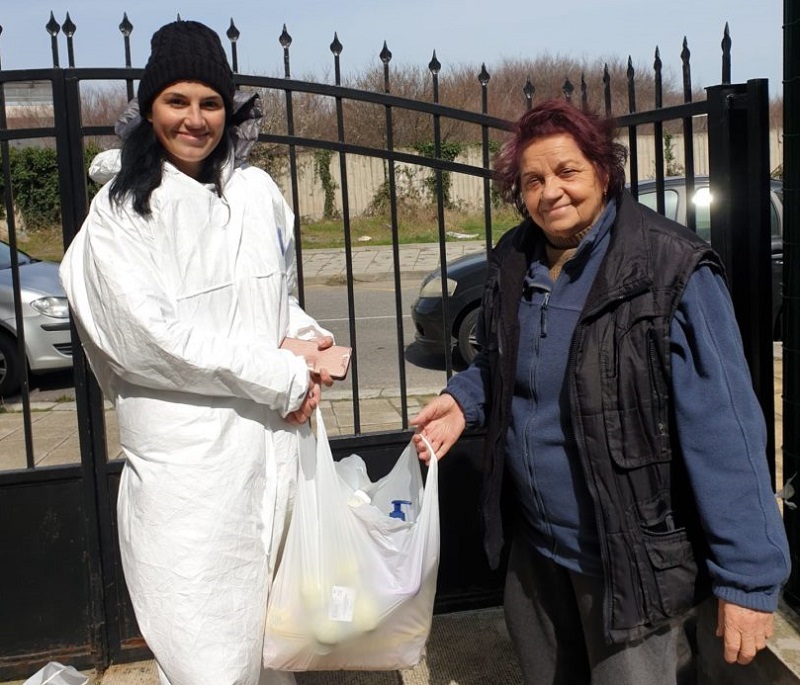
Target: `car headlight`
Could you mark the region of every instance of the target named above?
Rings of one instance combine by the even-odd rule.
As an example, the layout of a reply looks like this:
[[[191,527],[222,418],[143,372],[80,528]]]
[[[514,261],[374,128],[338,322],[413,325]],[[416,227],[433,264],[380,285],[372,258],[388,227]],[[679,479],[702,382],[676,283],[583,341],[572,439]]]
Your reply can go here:
[[[422,285],[420,292],[420,298],[427,298],[442,297],[442,281],[441,276],[430,280]],[[456,289],[457,285],[457,281],[449,278],[446,280],[448,296],[452,296]]]
[[[63,297],[48,296],[43,298],[37,299],[30,302],[30,306],[38,312],[43,315],[54,318],[65,319],[69,317],[69,311],[67,299]]]

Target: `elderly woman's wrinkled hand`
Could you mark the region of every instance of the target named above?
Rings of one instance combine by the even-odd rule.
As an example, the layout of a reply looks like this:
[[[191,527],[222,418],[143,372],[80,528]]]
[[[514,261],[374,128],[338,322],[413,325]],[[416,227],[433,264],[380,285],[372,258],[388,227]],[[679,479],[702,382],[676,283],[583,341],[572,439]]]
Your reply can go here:
[[[749,664],[759,651],[766,647],[766,643],[773,633],[773,613],[758,611],[736,605],[719,598],[718,605],[718,618],[716,636],[723,638],[724,648],[724,657],[726,662],[744,665]]]
[[[414,417],[409,421],[410,425],[417,427],[417,432],[412,438],[419,457],[423,462],[428,463],[432,455],[421,436],[425,438],[433,449],[438,459],[441,459],[458,439],[466,427],[466,421],[463,411],[452,395],[444,393],[430,402]]]

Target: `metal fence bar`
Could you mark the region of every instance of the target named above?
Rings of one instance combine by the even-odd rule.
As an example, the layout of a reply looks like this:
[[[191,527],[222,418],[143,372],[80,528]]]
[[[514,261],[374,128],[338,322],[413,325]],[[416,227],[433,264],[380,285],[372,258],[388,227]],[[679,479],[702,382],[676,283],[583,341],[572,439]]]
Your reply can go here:
[[[483,196],[484,218],[485,238],[487,255],[493,246],[492,211],[491,182],[488,176],[483,181]],[[490,80],[490,76],[483,63],[478,79],[481,86],[481,113],[488,116],[488,84]],[[484,124],[481,128],[481,136],[482,158],[484,169],[491,170],[489,131],[489,127]]]
[[[68,65],[71,68],[75,68],[74,42],[73,40],[74,34],[77,28],[73,21],[72,21],[68,12],[67,13],[65,20],[62,25],[62,29],[67,39]]]
[[[17,338],[15,342],[17,358],[25,361],[25,338],[20,295],[19,254],[17,244],[16,222],[14,208],[10,160],[10,147],[7,140],[0,139],[0,152],[3,161],[4,199],[9,239],[15,323],[17,331]],[[23,407],[23,430],[25,445],[26,469],[35,468],[30,400],[30,393],[27,370],[27,364],[21,363],[21,395]],[[7,129],[7,122],[4,87],[0,83],[0,129]],[[10,373],[10,363],[7,359],[7,373]]]
[[[358,361],[358,350],[353,275],[352,250],[352,239],[349,203],[349,193],[347,175],[347,157],[345,152],[340,151],[339,156],[343,226],[345,249],[346,281],[349,323],[350,341],[353,351],[351,360],[352,402],[355,434],[361,434],[360,415]],[[336,33],[330,47],[334,57],[335,81],[337,87],[341,85],[340,57],[343,47]],[[345,135],[343,109],[343,97],[336,96],[336,109],[337,135],[340,144],[345,143]]]
[[[636,124],[632,122],[628,124],[629,148],[630,189],[635,199],[638,198],[638,156]],[[629,113],[636,113],[635,81],[634,80],[634,71],[631,58],[629,56],[627,71],[627,89],[628,95]]]
[[[123,37],[124,54],[125,68],[131,68],[131,57],[130,36],[134,28],[127,16],[125,12],[121,21],[118,27]],[[127,97],[129,101],[134,98],[133,79],[129,78],[125,80]]]
[[[654,134],[655,169],[657,211],[662,214],[665,214],[664,195],[664,147],[663,122],[658,121],[653,124]],[[662,78],[662,64],[658,47],[655,52],[654,68],[655,78],[655,100],[654,105],[656,110],[661,109],[663,105]]]
[[[51,11],[49,20],[45,27],[51,38],[51,44],[52,66],[56,68],[60,67],[57,37],[60,30],[60,26],[56,20],[52,11]]]
[[[794,48],[784,50],[783,73],[784,124],[783,175],[784,210],[783,261],[783,303],[784,311],[782,331],[783,352],[783,477],[782,488],[791,482],[796,492],[800,460],[800,4],[793,0],[785,0],[783,6],[784,44]],[[785,590],[785,598],[797,611],[800,606],[800,508],[784,506],[783,513],[792,552],[792,571]],[[796,494],[792,503],[797,503]]]
[[[686,182],[686,197],[693,198],[695,185],[694,160],[694,141],[693,122],[692,117],[683,117],[681,121],[684,140],[684,170]],[[683,93],[684,103],[692,102],[690,54],[686,37],[684,37],[683,48],[681,53]],[[686,217],[687,225],[691,230],[696,231],[696,210],[693,202],[688,202],[686,208]]]
[[[448,304],[449,300],[447,277],[446,231],[444,192],[444,179],[442,167],[436,165],[434,169],[434,173],[436,192],[437,219],[441,277],[441,290],[443,302],[442,313],[444,334],[446,343],[448,332],[453,328]],[[432,77],[432,97],[434,105],[439,103],[439,83],[438,78],[441,66],[434,51],[428,67]],[[434,156],[437,160],[442,158],[441,123],[441,117],[438,113],[433,115],[433,132]],[[445,366],[446,378],[450,378],[453,372],[452,350],[450,344],[445,344]]]
[[[408,428],[408,395],[405,359],[402,353],[405,343],[403,318],[402,281],[399,247],[399,227],[396,182],[396,169],[394,160],[387,160],[387,179],[389,195],[390,217],[392,236],[392,259],[394,275],[396,334],[398,350],[398,367],[401,402],[401,424],[403,429]],[[389,152],[394,151],[394,130],[392,105],[385,105],[386,147]],[[393,56],[385,41],[380,56],[383,65],[384,83],[384,92],[388,94],[390,90],[389,64]]]
[[[289,143],[288,148],[294,222],[293,228],[295,240],[297,277],[298,283],[298,300],[301,307],[305,306],[305,295],[303,274],[302,245],[300,225],[300,215],[297,158],[296,146]],[[279,40],[283,51],[284,65],[284,77],[290,80],[291,72],[289,49],[293,41],[284,24]],[[294,137],[295,129],[293,102],[293,90],[284,88],[287,128],[288,137]]]

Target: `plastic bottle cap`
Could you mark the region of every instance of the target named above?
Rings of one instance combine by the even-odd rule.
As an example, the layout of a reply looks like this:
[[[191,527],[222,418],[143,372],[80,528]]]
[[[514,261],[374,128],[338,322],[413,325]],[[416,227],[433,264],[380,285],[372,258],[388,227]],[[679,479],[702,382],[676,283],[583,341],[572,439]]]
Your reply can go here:
[[[402,509],[402,505],[405,504],[410,506],[412,503],[411,501],[403,500],[391,500],[394,508],[389,514],[390,517],[398,519],[405,521],[406,517],[405,513]]]

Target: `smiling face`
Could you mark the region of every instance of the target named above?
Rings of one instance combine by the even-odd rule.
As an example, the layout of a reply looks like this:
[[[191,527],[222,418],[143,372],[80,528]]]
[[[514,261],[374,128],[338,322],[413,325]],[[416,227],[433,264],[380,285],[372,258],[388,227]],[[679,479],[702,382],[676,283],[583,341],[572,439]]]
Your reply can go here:
[[[596,168],[583,154],[573,138],[567,134],[557,134],[534,140],[524,149],[520,158],[520,185],[522,198],[532,219],[548,236],[558,239],[568,238],[591,226],[601,214],[605,203],[604,198],[608,182],[598,174]]]
[[[165,149],[168,160],[181,171],[193,178],[198,179],[204,161],[218,145],[225,130],[226,112],[223,98],[214,90],[201,82],[191,81],[179,81],[164,88],[154,99],[148,119],[152,124],[155,135]]]

